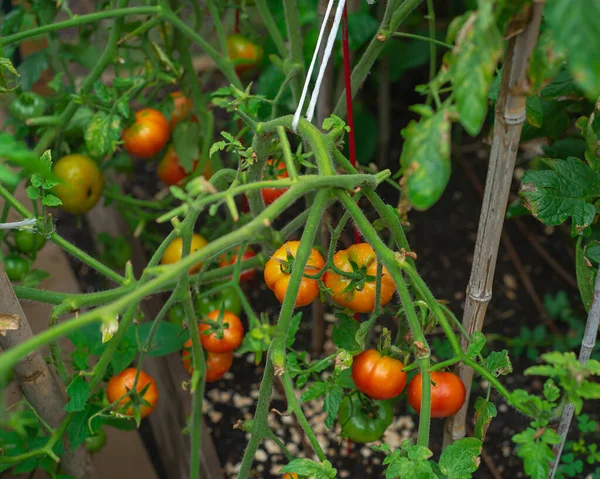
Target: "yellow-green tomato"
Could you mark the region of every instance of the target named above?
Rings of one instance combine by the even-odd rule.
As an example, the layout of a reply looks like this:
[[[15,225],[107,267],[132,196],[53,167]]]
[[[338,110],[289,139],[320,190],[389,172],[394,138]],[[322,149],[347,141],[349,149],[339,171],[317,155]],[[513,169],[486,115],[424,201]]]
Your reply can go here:
[[[93,208],[99,199],[102,193],[104,184],[102,173],[97,164],[90,158],[86,156],[78,154],[73,154],[61,158],[54,164],[53,171],[61,183],[53,188],[53,192],[62,202],[61,208],[65,211],[75,214],[81,214],[85,213]]]

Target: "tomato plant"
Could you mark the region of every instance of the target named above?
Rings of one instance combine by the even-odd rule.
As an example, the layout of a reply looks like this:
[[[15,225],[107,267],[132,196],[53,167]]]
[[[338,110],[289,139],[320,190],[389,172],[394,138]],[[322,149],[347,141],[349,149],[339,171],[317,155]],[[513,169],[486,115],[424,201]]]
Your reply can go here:
[[[128,416],[134,416],[135,407],[139,407],[139,412],[140,418],[144,418],[151,414],[157,404],[159,393],[155,382],[153,378],[143,371],[139,371],[135,368],[127,368],[115,376],[111,377],[107,384],[106,392],[108,400],[112,403],[117,403],[116,408],[124,414]],[[139,395],[139,398],[130,396],[134,394]]]
[[[264,275],[266,285],[272,290],[279,301],[283,303],[290,281],[290,274],[292,270],[294,261],[300,242],[296,241],[290,241],[281,246],[271,257],[265,266]],[[317,280],[308,278],[302,278],[299,291],[296,296],[295,305],[299,307],[308,305],[316,299],[319,295],[319,288]],[[319,273],[323,267],[325,263],[323,258],[317,250],[312,248],[304,270],[306,274],[314,275]]]
[[[101,429],[97,430],[95,434],[86,438],[85,443],[87,450],[92,453],[99,452],[105,446],[107,439],[105,430]]]
[[[153,157],[161,151],[165,146],[169,139],[169,124],[163,114],[157,110],[150,108],[145,108],[135,113],[135,122],[128,128],[123,131],[123,135],[124,146],[128,153],[134,156],[145,159]]]
[[[98,2],[72,12],[68,2],[6,2],[1,28],[0,89],[7,116],[0,138],[0,260],[6,274],[0,274],[0,398],[11,380],[19,385],[24,398],[4,407],[0,435],[0,471],[81,478],[94,476],[87,453],[101,447],[106,427],[134,428],[157,406],[159,382],[162,405],[180,408],[152,439],[167,473],[198,479],[211,437],[202,429],[204,405],[231,392],[203,384],[225,377],[237,355],[233,419],[249,441],[235,474],[248,479],[262,443],[281,449],[273,471],[289,479],[343,477],[332,465],[367,456],[365,448],[341,461],[336,447],[322,448],[345,437],[356,443],[382,442],[368,451],[379,460],[354,467],[354,476],[474,477],[484,449],[508,442],[501,427],[488,427],[497,413],[492,398],[508,403],[526,426],[509,437],[515,445],[510,455],[523,459],[522,473],[533,478],[595,475],[596,450],[584,440],[568,442],[562,463],[560,457],[572,415],[592,433],[595,411],[587,401],[600,398],[598,356],[592,349],[598,328],[600,157],[600,68],[594,47],[600,40],[597,4],[585,0],[485,1],[381,0],[382,6],[351,2],[324,21],[331,23],[317,47],[323,13],[314,2],[246,0],[180,6],[163,0]],[[519,279],[497,265],[521,321],[499,321],[493,335],[483,327],[486,314],[498,316],[501,301],[488,311],[504,221],[530,214],[547,228],[541,241],[529,231],[510,251]],[[56,248],[69,256],[84,287],[66,292],[58,286],[58,272],[35,269]],[[274,398],[299,425],[307,451],[290,447],[273,423]],[[155,358],[180,353],[189,379],[166,367],[155,380],[143,372]],[[418,426],[401,442],[393,418],[409,404],[418,414]],[[250,380],[259,385],[252,417],[235,403]],[[450,203],[444,195],[452,175],[464,175],[482,195],[481,204],[456,180]],[[431,419],[447,417],[439,456],[431,451]],[[48,305],[47,328],[40,332],[29,306],[32,301]],[[518,374],[543,377],[545,382],[514,381],[525,389],[508,389],[513,368]],[[552,295],[538,302],[538,271],[547,276]],[[531,294],[538,315],[520,309],[523,293]],[[538,253],[545,267],[518,259],[524,250]],[[476,244],[472,255],[460,239],[473,237]],[[172,441],[172,432],[189,434],[189,441]],[[514,360],[525,349],[533,365]],[[473,408],[475,421],[471,432],[464,424]],[[536,227],[533,221],[522,221],[516,231]],[[488,169],[485,187],[477,185],[484,168]],[[572,290],[561,300],[562,280]],[[515,185],[520,192],[505,211]],[[577,299],[588,322],[577,316]],[[478,166],[459,157],[471,153]],[[231,440],[220,428],[219,440]],[[505,474],[515,474],[512,460]],[[420,213],[436,206],[430,217]]]
[[[339,419],[343,435],[355,442],[363,443],[375,441],[382,437],[387,428],[390,426],[393,420],[393,411],[389,402],[383,401],[372,402],[367,400],[362,400],[359,394],[353,394],[343,398],[339,410]]]
[[[353,359],[352,370],[352,377],[358,390],[372,398],[381,400],[394,398],[402,392],[406,384],[407,375],[402,370],[404,365],[398,360],[388,356],[382,356],[378,351],[370,349],[362,352]]]
[[[205,315],[204,321],[200,324],[199,329],[202,346],[206,351],[216,353],[225,353],[230,352],[238,348],[242,341],[244,333],[244,329],[240,318],[230,311],[214,310]]]
[[[431,372],[430,376],[432,384],[431,389],[431,417],[438,418],[452,416],[460,409],[465,400],[466,392],[465,387],[459,377],[452,373],[448,372]],[[422,402],[422,376],[419,372],[411,381],[408,388],[408,402],[417,412],[421,412]]]
[[[333,300],[340,305],[360,313],[372,312],[375,308],[376,290],[377,259],[372,247],[367,243],[359,243],[351,246],[345,250],[338,251],[333,258],[334,265],[341,273],[327,271],[324,278],[325,286],[331,290]],[[392,298],[395,291],[395,284],[387,269],[382,267],[380,299],[382,306],[387,304]],[[342,274],[348,272],[348,276]]]
[[[86,156],[78,154],[73,154],[60,158],[54,165],[53,172],[60,181],[60,183],[54,187],[53,191],[62,203],[61,208],[69,213],[78,214],[85,213],[95,206],[99,199],[103,191],[104,185],[103,175],[97,164],[90,158]]]

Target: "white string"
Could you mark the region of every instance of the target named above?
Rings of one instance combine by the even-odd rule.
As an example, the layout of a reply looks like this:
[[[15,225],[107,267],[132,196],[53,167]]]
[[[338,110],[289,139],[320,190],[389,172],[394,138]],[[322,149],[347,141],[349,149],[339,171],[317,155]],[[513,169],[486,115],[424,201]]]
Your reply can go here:
[[[292,129],[296,132],[299,121],[310,83],[314,66],[316,62],[321,43],[333,4],[335,0],[329,0],[326,12],[323,20],[313,56],[309,68],[299,103],[293,118]]]
[[[309,106],[307,112],[307,119],[311,123],[318,98],[321,85],[327,66],[330,57],[334,46],[343,11],[346,0],[339,0],[334,20],[320,67],[319,73],[315,85]]]

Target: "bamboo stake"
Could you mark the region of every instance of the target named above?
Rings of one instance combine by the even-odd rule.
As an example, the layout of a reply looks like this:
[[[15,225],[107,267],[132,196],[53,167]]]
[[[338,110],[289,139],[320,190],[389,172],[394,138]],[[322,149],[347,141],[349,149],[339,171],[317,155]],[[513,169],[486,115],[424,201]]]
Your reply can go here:
[[[66,416],[64,408],[67,401],[65,392],[52,373],[40,351],[35,351],[15,366],[13,371],[24,396],[34,409],[41,419],[54,429],[59,427]],[[2,308],[0,312],[5,322],[10,318],[12,326],[0,330],[0,348],[5,351],[18,344],[30,339],[33,335],[30,325],[12,288],[4,269],[0,265],[0,304]],[[81,446],[71,452],[69,443],[65,439],[65,451],[61,458],[61,464],[65,472],[78,479],[93,479],[97,477],[91,458],[85,447]]]
[[[593,301],[589,311],[579,356],[579,361],[583,366],[590,357],[596,342],[596,337],[600,324],[600,274],[596,277]],[[561,442],[554,447],[553,451],[555,455],[555,459],[552,465],[552,470],[549,479],[553,479],[560,463],[560,459],[573,416],[574,408],[573,404],[568,404],[564,409],[562,413],[557,432],[561,437]]]
[[[504,64],[500,93],[496,107],[492,146],[482,208],[463,318],[463,324],[469,335],[482,330],[486,311],[492,296],[492,286],[504,219],[521,132],[526,113],[527,75],[529,59],[538,37],[544,3],[540,1],[533,4],[529,22],[520,33],[509,41]],[[466,418],[473,375],[473,370],[461,363],[456,369],[467,390],[466,400],[459,412],[447,421],[444,436],[444,446],[465,437]],[[461,345],[465,352],[469,344],[463,337]]]

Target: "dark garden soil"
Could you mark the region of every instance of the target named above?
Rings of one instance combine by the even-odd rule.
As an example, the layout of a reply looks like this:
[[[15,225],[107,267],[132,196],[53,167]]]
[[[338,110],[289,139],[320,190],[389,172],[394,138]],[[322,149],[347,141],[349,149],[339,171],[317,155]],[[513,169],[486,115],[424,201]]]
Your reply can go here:
[[[449,301],[449,305],[460,319],[469,275],[481,203],[479,197],[456,162],[452,180],[441,200],[427,212],[411,212],[408,233],[411,248],[418,253],[417,267],[437,298]],[[232,427],[238,420],[250,419],[253,413],[263,368],[255,365],[251,356],[237,357],[230,372],[219,382],[208,385],[204,408],[221,463],[228,477],[234,478],[248,438],[246,433]],[[516,337],[524,325],[532,329],[540,323],[538,312],[520,282],[512,262],[501,244],[494,285],[494,295],[486,316],[485,333]],[[382,455],[371,451],[369,447],[337,442],[338,425],[331,433],[324,426],[325,415],[319,402],[305,404],[305,410],[330,460],[338,470],[338,477],[382,477]],[[515,455],[510,437],[526,427],[527,420],[509,407],[493,393],[499,416],[491,422],[485,445],[485,453],[503,477],[523,477],[522,463]],[[578,305],[578,293],[567,285],[541,258],[508,219],[506,228],[539,295],[553,294],[566,290],[573,305]],[[574,270],[567,237],[557,230],[550,234],[532,218],[525,218],[526,228],[570,271]],[[407,411],[406,401],[400,400],[395,408],[396,419],[383,438],[393,447],[397,447],[404,439],[416,437],[417,417]],[[253,477],[265,479],[279,477],[278,470],[286,461],[276,444],[270,440],[265,442],[255,457]],[[304,456],[310,449],[303,444],[299,430],[292,417],[271,413],[272,428],[285,442],[293,455]],[[274,318],[280,305],[258,276],[246,289],[256,311],[266,311]],[[501,379],[510,389],[522,388],[540,394],[542,382],[522,375],[522,371],[531,365],[532,361],[511,355],[515,374]],[[93,244],[92,238],[86,237],[86,228],[77,228],[75,222],[64,217],[58,222],[59,232],[81,246]],[[309,308],[304,308],[304,316],[297,344],[299,350],[310,349],[311,321]],[[86,290],[97,290],[100,279],[79,263],[72,263]],[[480,153],[471,153],[467,160],[475,169],[483,183],[487,159],[487,149],[482,145]],[[443,421],[433,419],[430,445],[436,456],[440,452]],[[275,391],[272,407],[280,412],[286,409],[282,395]],[[483,460],[477,478],[494,477]],[[392,189],[382,189],[383,196],[393,204],[398,198]],[[476,380],[471,402],[479,395],[485,394],[484,386]],[[331,313],[326,318],[329,334],[335,320]],[[329,339],[325,345],[325,353],[331,352],[333,345]],[[495,342],[492,349],[503,349],[505,344]]]

